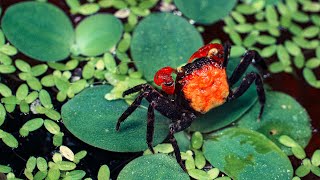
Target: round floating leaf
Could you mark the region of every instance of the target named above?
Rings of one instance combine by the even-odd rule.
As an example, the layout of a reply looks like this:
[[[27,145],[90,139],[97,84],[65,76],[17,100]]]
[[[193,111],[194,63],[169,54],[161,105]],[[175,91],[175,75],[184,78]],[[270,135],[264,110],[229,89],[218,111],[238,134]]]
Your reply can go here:
[[[211,24],[223,18],[228,15],[235,5],[237,1],[235,0],[230,0],[226,1],[222,0],[200,0],[202,1],[196,0],[174,0],[174,2],[179,10],[186,16],[191,19],[195,20],[197,22],[204,24]]]
[[[168,180],[166,179],[175,180],[179,180],[190,179],[187,173],[184,172],[174,158],[164,154],[156,154],[152,155],[147,155],[139,157],[132,161],[127,165],[123,168],[118,177],[117,180],[125,180],[129,179],[134,180],[155,179],[160,180]]]
[[[259,179],[272,179],[291,180],[293,173],[293,169],[291,163],[286,154],[281,151],[279,147],[263,135],[254,131],[242,128],[229,128],[213,135],[210,139],[205,141],[203,148],[203,151],[206,158],[212,165],[228,175],[230,177],[235,180],[240,179],[255,179],[259,176]]]
[[[34,2],[21,2],[9,7],[2,19],[2,27],[6,37],[11,43],[23,53],[35,59],[42,61],[56,61],[65,59],[70,54],[70,48],[74,41],[74,33],[72,25],[67,16],[58,8],[48,3]]]
[[[238,119],[249,109],[253,106],[256,101],[257,96],[254,83],[242,96],[237,99],[230,102],[226,103],[219,107],[218,107],[199,117],[192,123],[191,128],[192,131],[198,131],[206,133],[213,131],[226,126],[231,123]],[[228,64],[227,71],[228,76],[230,77],[232,73],[237,66],[241,62],[237,59],[230,59]],[[256,70],[252,67],[248,67],[247,73]],[[238,87],[242,79],[241,77],[238,83],[233,87]],[[258,117],[258,112],[255,116]]]
[[[307,145],[311,137],[311,130],[310,119],[305,109],[295,100],[291,97],[285,94],[278,92],[267,92],[265,108],[260,123],[257,119],[257,116],[260,110],[260,104],[256,103],[252,109],[242,117],[238,123],[238,126],[243,127],[250,129],[255,130],[265,135],[274,142],[287,154],[292,154],[289,148],[283,145],[278,142],[278,138],[282,135],[286,135],[290,137],[300,145],[304,147]]]
[[[203,44],[202,39],[198,31],[184,19],[175,15],[167,13],[156,13],[149,16],[142,20],[136,28],[133,34],[131,46],[131,54],[138,69],[143,72],[144,76],[148,81],[152,81],[153,77],[157,70],[165,66],[177,67],[184,63],[186,63],[189,57]]]
[[[81,54],[88,56],[96,56],[101,54],[107,51],[113,47],[120,39],[123,31],[123,27],[120,21],[112,15],[108,14],[98,14],[89,17],[80,22],[80,23],[76,28],[76,43],[78,47]]]
[[[70,132],[83,141],[93,146],[112,151],[123,152],[129,152],[142,151],[147,149],[146,138],[147,107],[140,107],[122,123],[119,131],[115,130],[117,120],[126,109],[129,106],[122,100],[112,101],[108,101],[104,99],[105,94],[109,92],[113,88],[110,86],[96,86],[94,87],[86,89],[62,106],[62,117],[65,125],[69,130]],[[168,133],[168,121],[162,116],[156,114],[155,121],[155,128],[154,145],[157,145],[165,139]]]

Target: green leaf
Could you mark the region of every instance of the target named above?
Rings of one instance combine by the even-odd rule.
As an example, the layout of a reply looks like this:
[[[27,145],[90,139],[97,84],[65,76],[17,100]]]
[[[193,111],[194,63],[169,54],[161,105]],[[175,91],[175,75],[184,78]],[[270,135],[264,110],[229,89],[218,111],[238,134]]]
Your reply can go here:
[[[36,77],[39,76],[43,74],[47,71],[48,67],[46,64],[42,64],[34,66],[31,68],[31,74]]]
[[[59,133],[54,135],[53,138],[53,145],[57,146],[61,146],[63,142],[63,138],[64,134],[60,132]]]
[[[186,62],[191,55],[203,44],[201,36],[198,31],[183,18],[167,13],[154,13],[142,20],[136,28],[133,34],[131,46],[131,54],[137,67],[144,75],[148,81],[152,81],[157,70],[164,66],[168,66],[177,67]],[[175,42],[171,40],[175,38]]]
[[[213,109],[207,113],[199,117],[192,123],[191,128],[192,131],[199,131],[205,133],[213,131],[224,127],[238,119],[247,111],[253,106],[257,99],[256,91],[254,86],[251,86],[242,96],[235,100],[231,102],[226,103],[219,107]],[[240,62],[240,59],[230,59],[227,69],[227,73],[229,77]],[[249,66],[248,70],[244,74],[255,70],[253,67]],[[239,81],[234,87],[238,87],[241,81]]]
[[[261,56],[266,58],[270,57],[276,52],[277,48],[277,46],[275,45],[272,45],[268,46],[263,49],[262,48],[261,55]]]
[[[286,135],[283,135],[279,137],[279,142],[284,145],[288,147],[294,147],[298,145],[293,139]]]
[[[110,179],[110,171],[108,166],[106,165],[102,165],[99,170],[98,173],[98,180],[103,180]]]
[[[3,173],[8,173],[12,171],[11,167],[3,165],[0,165],[0,172]]]
[[[72,170],[76,168],[76,164],[72,162],[65,161],[61,161],[56,163],[58,168],[63,171],[68,171]]]
[[[39,98],[42,105],[47,108],[52,108],[53,106],[51,100],[51,98],[49,94],[46,90],[42,89],[39,93]]]
[[[31,156],[31,158],[30,156],[26,164],[26,168],[29,172],[33,172],[33,171],[35,168],[37,163],[37,159],[35,157]]]
[[[123,29],[121,22],[116,18],[112,15],[108,14],[99,14],[88,17],[82,21],[80,23],[76,28],[76,43],[79,49],[81,54],[88,56],[96,56],[102,54],[112,48],[120,40]]]
[[[290,155],[291,153],[290,149],[284,146],[278,142],[278,138],[283,135],[286,135],[290,137],[300,145],[304,147],[307,145],[311,137],[311,130],[310,119],[306,111],[296,100],[289,96],[285,94],[277,92],[267,92],[266,97],[266,102],[264,112],[262,116],[261,121],[257,121],[258,114],[260,110],[260,104],[256,103],[253,108],[240,119],[237,126],[250,129],[255,130],[265,135],[281,148],[286,154]]]
[[[308,84],[314,87],[318,88],[320,87],[317,82],[317,79],[314,73],[311,69],[307,68],[304,68],[303,71],[303,76],[305,80],[306,80]]]
[[[315,151],[312,156],[311,161],[312,165],[317,166],[319,166],[320,164],[320,150],[319,149]]]
[[[246,47],[250,47],[255,44],[257,38],[259,34],[259,31],[253,31],[248,35],[247,35],[243,42],[243,45]]]
[[[60,120],[61,117],[59,112],[53,109],[47,109],[47,112],[46,110],[45,115],[51,119],[56,121]]]
[[[292,149],[291,149],[294,156],[299,159],[304,160],[302,159],[306,158],[306,154],[303,148],[299,145],[292,147]]]
[[[21,112],[24,113],[28,113],[30,111],[29,104],[26,104],[28,103],[24,100],[22,101],[21,101],[19,105],[20,109]]]
[[[37,90],[38,91],[42,89],[42,86],[40,82],[37,78],[33,77],[30,78],[26,80],[26,81],[30,88],[34,90]]]
[[[280,149],[280,148],[263,135],[254,131],[242,128],[229,128],[211,135],[209,139],[204,142],[203,151],[206,158],[210,163],[212,165],[226,174],[233,179],[256,179],[258,174],[260,179],[283,179],[291,180],[293,173],[293,169],[290,161],[286,155]]]
[[[60,9],[53,5],[48,3],[35,2],[29,1],[31,2],[21,2],[9,7],[4,15],[2,19],[2,25],[3,31],[9,41],[23,53],[35,59],[42,61],[56,61],[65,59],[69,54],[71,45],[73,44],[74,38],[74,33],[72,25],[67,16]]]
[[[277,50],[277,56],[280,62],[285,66],[289,66],[291,64],[290,57],[287,51],[284,47],[283,45],[278,45]]]
[[[202,179],[209,179],[209,174],[207,174],[204,170],[196,169],[191,169],[187,171],[189,172],[188,173],[192,178],[201,180]]]
[[[316,26],[311,26],[303,30],[302,35],[303,36],[306,38],[312,38],[318,35],[319,35],[320,28]]]
[[[301,53],[300,55],[294,57],[294,63],[296,67],[300,69],[304,67],[305,61],[304,57]]]
[[[290,54],[294,56],[298,56],[298,55],[302,54],[301,49],[294,43],[288,40],[286,41],[285,42],[285,47],[286,49]]]
[[[0,64],[0,73],[7,74],[8,74],[12,73],[16,71],[16,68],[12,65],[4,65]]]
[[[17,90],[16,95],[17,99],[21,101],[22,100],[23,100],[27,97],[29,90],[27,85],[25,84],[23,84],[19,86]]]
[[[90,3],[82,5],[77,9],[80,14],[85,15],[90,15],[95,13],[99,11],[100,8],[98,4],[96,3]]]
[[[12,59],[8,56],[4,54],[0,53],[0,64],[7,65],[11,65],[12,63]]]
[[[86,64],[83,69],[82,74],[83,78],[88,79],[92,78],[94,74],[95,68],[94,70],[94,66],[93,64],[89,62],[89,63]]]
[[[261,43],[259,44],[268,45],[274,44],[276,43],[276,39],[273,37],[271,36],[261,35],[257,37],[257,42]]]
[[[161,143],[163,144],[159,144],[155,147],[154,148],[155,151],[160,153],[169,154],[167,153],[172,153],[174,150],[171,144],[169,143]]]
[[[2,141],[8,146],[12,148],[17,148],[19,144],[15,137],[9,133],[3,131],[1,132],[0,133],[0,138],[2,135]]]
[[[210,170],[209,169],[208,173],[210,177],[210,179],[214,179],[217,178],[220,172],[218,168],[214,168]]]
[[[274,7],[275,6],[269,5],[266,8],[266,18],[268,23],[273,26],[277,26],[279,25],[278,16],[278,15]]]
[[[206,164],[206,160],[204,156],[202,151],[194,150],[195,154],[195,166],[199,169],[205,168],[204,167]]]
[[[6,116],[6,111],[4,106],[0,103],[0,126],[4,123]]]
[[[17,59],[15,62],[16,67],[21,71],[24,72],[29,72],[31,71],[31,67],[28,63],[23,60]]]
[[[38,157],[37,160],[37,167],[41,172],[42,170],[42,172],[47,170],[48,167],[47,162],[43,157]]]
[[[81,151],[75,154],[74,158],[74,162],[77,163],[79,163],[81,159],[82,159],[87,155],[87,151],[83,151],[85,150]]]
[[[125,180],[129,179],[133,180],[150,179],[157,179],[162,180],[160,179],[181,180],[190,179],[187,173],[184,172],[174,158],[164,154],[156,154],[152,155],[148,155],[137,158],[132,161],[123,168],[118,177],[117,180]]]
[[[17,49],[14,47],[8,44],[6,44],[0,47],[0,52],[5,54],[9,56],[13,56],[13,55],[17,54]]]
[[[292,18],[293,19],[298,22],[303,23],[307,23],[309,20],[309,16],[303,12],[297,11],[291,14],[293,15],[291,16]]]
[[[26,122],[21,128],[22,128],[28,131],[34,131],[38,129],[42,126],[44,121],[42,120],[44,119],[38,118],[34,118],[36,119],[32,119]]]
[[[72,171],[67,173],[65,178],[68,179],[74,180],[83,179],[83,178],[86,174],[86,172],[82,170],[74,170]]]
[[[94,146],[111,151],[124,152],[130,152],[141,151],[147,149],[147,146],[145,138],[146,130],[146,122],[147,108],[139,107],[133,114],[129,116],[127,120],[123,122],[119,131],[115,130],[117,120],[120,116],[127,108],[127,104],[122,100],[112,101],[108,101],[104,99],[104,95],[111,90],[112,86],[95,86],[97,87],[88,88],[83,91],[65,104],[62,106],[62,117],[65,125],[71,133],[83,141]],[[168,128],[167,119],[162,116],[156,115],[155,128],[154,145],[156,145],[163,141],[168,132]],[[95,117],[91,115],[95,113]],[[92,128],[87,128],[89,126]]]
[[[195,132],[192,134],[191,141],[191,146],[195,149],[200,149],[202,147],[203,141],[203,137],[201,133],[199,132]]]
[[[44,76],[41,80],[41,84],[46,87],[51,87],[55,85],[54,78],[55,77],[51,74],[50,74],[46,76]]]
[[[318,68],[320,65],[320,58],[312,58],[308,60],[307,61],[305,65],[306,68],[313,69]]]
[[[310,172],[310,168],[306,167],[308,166],[303,165],[299,166],[296,170],[296,175],[300,177],[303,177],[309,174]]]
[[[60,128],[58,124],[53,121],[52,121],[48,119],[47,118],[44,122],[44,127],[52,134],[58,134],[60,132]]]
[[[35,180],[41,180],[45,179],[45,178],[47,175],[47,171],[39,171],[35,174],[34,179]]]
[[[60,173],[59,169],[54,168],[50,168],[48,172],[47,178],[51,180],[58,180],[61,174]]]
[[[3,97],[7,97],[12,96],[12,92],[10,88],[6,85],[2,83],[0,83],[0,93]]]
[[[38,92],[36,91],[34,91],[30,93],[25,99],[26,103],[30,104],[35,101],[38,97]]]

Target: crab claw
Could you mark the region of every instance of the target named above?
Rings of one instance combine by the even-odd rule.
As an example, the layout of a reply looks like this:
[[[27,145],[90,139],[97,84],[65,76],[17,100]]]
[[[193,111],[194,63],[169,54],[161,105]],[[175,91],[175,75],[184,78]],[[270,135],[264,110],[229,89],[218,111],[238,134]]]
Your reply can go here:
[[[167,66],[157,71],[154,77],[154,81],[157,85],[162,87],[162,90],[166,92],[166,93],[170,95],[174,94],[175,87],[174,84],[174,80],[171,75],[172,73],[176,73],[176,70],[174,68]]]
[[[190,63],[195,59],[197,59],[203,57],[208,57],[220,62],[224,61],[223,60],[223,57],[224,49],[222,45],[217,43],[211,43],[202,47],[197,51],[189,58],[188,63]]]

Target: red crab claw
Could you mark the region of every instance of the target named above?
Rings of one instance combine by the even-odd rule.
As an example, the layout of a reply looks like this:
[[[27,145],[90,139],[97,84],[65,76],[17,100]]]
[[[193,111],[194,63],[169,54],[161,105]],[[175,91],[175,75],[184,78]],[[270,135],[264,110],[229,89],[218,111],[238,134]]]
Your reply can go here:
[[[202,47],[197,51],[189,58],[188,63],[190,63],[195,59],[203,57],[208,57],[213,59],[219,62],[221,62],[223,61],[223,57],[224,51],[223,45],[216,43],[213,44],[211,43]]]
[[[172,73],[176,73],[176,70],[171,67],[167,66],[157,71],[154,77],[154,81],[157,85],[162,87],[162,90],[166,92],[166,93],[170,95],[174,94],[175,87],[174,84],[174,80],[171,75]]]

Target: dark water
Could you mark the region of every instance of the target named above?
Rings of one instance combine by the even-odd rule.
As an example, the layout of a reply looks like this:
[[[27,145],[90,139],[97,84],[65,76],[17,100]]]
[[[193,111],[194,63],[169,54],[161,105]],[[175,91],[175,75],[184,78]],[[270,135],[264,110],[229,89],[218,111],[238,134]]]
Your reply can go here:
[[[52,155],[57,150],[52,144],[52,135],[43,128],[31,134],[26,138],[19,137],[19,129],[26,121],[35,117],[31,114],[26,115],[18,113],[11,113],[8,116],[2,128],[11,133],[17,138],[20,143],[18,148],[14,150],[0,143],[0,164],[9,164],[15,171],[16,176],[21,177],[27,159],[31,156],[44,156],[47,160],[51,160]],[[273,76],[265,81],[275,90],[287,93],[295,98],[300,104],[306,108],[312,120],[312,124],[314,128],[313,135],[311,141],[306,149],[309,158],[315,150],[320,147],[320,133],[316,130],[320,128],[320,90],[311,87],[304,81],[300,70],[297,70],[297,74],[291,75],[283,73],[273,74]],[[83,143],[67,131],[61,123],[61,131],[65,133],[64,140],[64,144],[71,148],[75,152],[82,150],[87,150],[88,154],[84,160],[77,166],[77,169],[84,169],[87,173],[87,177],[91,177],[95,178],[98,170],[101,165],[106,164],[109,166],[113,179],[115,179],[117,175],[124,165],[133,159],[141,155],[141,153],[116,153],[98,149]],[[209,43],[212,39],[219,38],[223,41],[230,40],[222,29],[224,23],[220,22],[210,26],[205,26],[205,31],[202,33],[205,43]],[[23,82],[17,78],[17,74],[5,75],[0,76],[1,80],[15,90]],[[75,15],[70,15],[64,0],[48,0],[63,9],[70,17],[75,25],[83,16]],[[0,0],[4,11],[9,5],[19,2],[23,0]],[[19,53],[12,59],[19,58],[26,60],[34,66],[37,62]],[[62,104],[53,99],[56,109],[60,110]],[[295,167],[299,166],[299,161],[291,157],[291,159]],[[56,94],[56,89],[52,88],[45,89],[50,93]],[[319,179],[319,178],[309,174],[305,179]],[[288,37],[282,37],[278,40],[280,42]],[[113,10],[107,11],[114,12]]]

